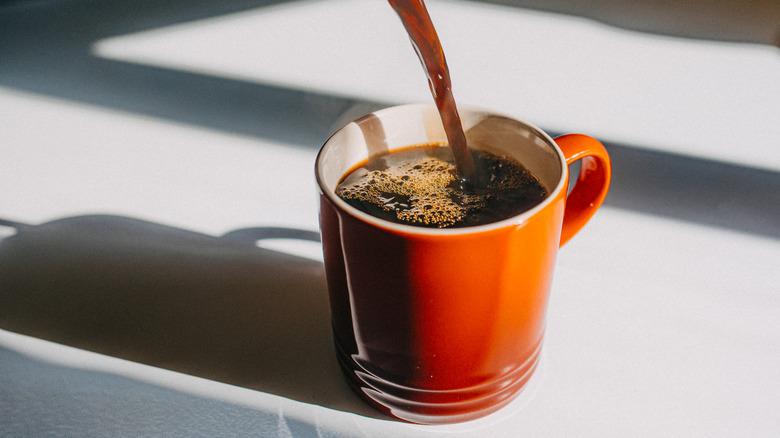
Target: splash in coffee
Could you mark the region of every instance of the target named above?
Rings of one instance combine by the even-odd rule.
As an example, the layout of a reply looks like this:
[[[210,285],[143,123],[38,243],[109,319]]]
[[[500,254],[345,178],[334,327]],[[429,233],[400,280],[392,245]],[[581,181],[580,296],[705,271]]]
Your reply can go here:
[[[445,56],[439,38],[423,0],[389,0],[390,4],[398,15],[408,34],[414,48],[425,70],[432,95],[437,106],[450,147],[453,153],[454,162],[459,178],[470,181],[474,184],[484,182],[484,170],[479,168],[468,148],[466,139],[452,90],[451,80]]]
[[[515,160],[476,150],[471,151],[472,158],[487,174],[486,184],[477,186],[464,182],[458,177],[451,149],[442,145],[430,144],[406,148],[387,154],[375,155],[345,176],[336,191],[337,195],[354,207],[373,216],[396,223],[435,228],[447,228],[477,226],[502,220],[519,214],[535,206],[547,196],[547,190],[535,176]]]

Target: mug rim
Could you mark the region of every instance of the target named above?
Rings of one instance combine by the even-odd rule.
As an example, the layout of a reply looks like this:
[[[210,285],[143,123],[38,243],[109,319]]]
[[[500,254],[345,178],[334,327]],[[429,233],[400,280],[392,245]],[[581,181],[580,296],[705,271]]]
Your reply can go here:
[[[315,176],[319,191],[338,207],[352,216],[379,228],[398,233],[426,236],[466,235],[501,229],[509,226],[522,224],[552,203],[564,188],[568,173],[568,166],[563,152],[551,136],[534,124],[498,111],[474,105],[457,105],[459,113],[466,112],[481,112],[487,115],[506,118],[524,125],[529,131],[546,142],[556,153],[561,169],[560,176],[556,185],[544,199],[533,207],[519,214],[497,221],[479,225],[448,228],[432,228],[398,223],[379,218],[364,212],[352,206],[336,195],[334,191],[326,190],[321,174],[322,159],[327,152],[331,140],[349,126],[366,117],[390,112],[407,111],[415,111],[420,112],[432,108],[437,111],[434,103],[412,103],[383,108],[353,120],[339,128],[328,138],[320,149],[315,160]]]

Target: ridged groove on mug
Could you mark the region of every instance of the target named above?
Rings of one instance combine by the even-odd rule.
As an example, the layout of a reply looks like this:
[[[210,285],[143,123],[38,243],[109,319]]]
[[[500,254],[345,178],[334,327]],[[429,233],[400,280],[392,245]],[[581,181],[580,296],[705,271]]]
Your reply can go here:
[[[494,412],[512,401],[521,391],[534,372],[539,359],[542,343],[541,338],[534,351],[525,362],[510,372],[499,377],[474,386],[455,389],[437,390],[423,389],[402,385],[385,380],[368,371],[336,344],[337,354],[340,365],[345,372],[353,389],[361,396],[378,409],[393,416],[406,421],[425,424],[439,424],[460,422],[475,419]]]

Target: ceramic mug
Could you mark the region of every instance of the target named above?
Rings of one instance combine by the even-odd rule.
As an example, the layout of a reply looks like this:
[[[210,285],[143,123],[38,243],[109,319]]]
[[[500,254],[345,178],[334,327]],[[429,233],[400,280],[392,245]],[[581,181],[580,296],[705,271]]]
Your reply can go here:
[[[607,152],[596,139],[574,133],[554,139],[530,124],[478,107],[460,106],[459,110],[469,147],[515,158],[537,176],[550,193],[540,204],[514,217],[484,225],[450,229],[434,229],[387,222],[353,208],[334,193],[344,175],[371,156],[418,144],[447,141],[436,106],[424,104],[394,107],[378,111],[345,125],[324,144],[317,158],[315,171],[320,193],[320,224],[337,357],[353,389],[372,405],[397,418],[416,423],[450,423],[479,418],[509,403],[529,380],[538,361],[544,333],[548,297],[558,248],[576,234],[601,205],[610,183],[611,167]],[[569,165],[579,160],[581,164],[579,178],[568,195]]]

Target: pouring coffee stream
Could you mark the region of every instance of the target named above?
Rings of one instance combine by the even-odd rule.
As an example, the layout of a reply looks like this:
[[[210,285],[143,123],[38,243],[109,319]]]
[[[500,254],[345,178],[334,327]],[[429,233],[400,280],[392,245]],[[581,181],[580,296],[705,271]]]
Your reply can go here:
[[[458,175],[464,182],[474,185],[481,185],[477,164],[469,151],[451,87],[451,81],[444,53],[438,36],[423,0],[388,0],[390,4],[397,13],[408,33],[413,46],[426,72],[432,94],[437,106],[454,159]]]

